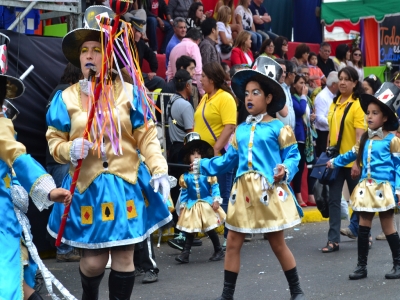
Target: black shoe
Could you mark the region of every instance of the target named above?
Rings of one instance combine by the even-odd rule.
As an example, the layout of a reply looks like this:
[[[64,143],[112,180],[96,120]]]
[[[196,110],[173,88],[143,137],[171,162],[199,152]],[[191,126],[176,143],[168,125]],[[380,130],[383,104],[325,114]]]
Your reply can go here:
[[[181,232],[178,236],[168,241],[167,243],[170,247],[178,250],[183,251],[183,248],[185,244],[186,238],[186,237],[182,235],[182,233]]]
[[[80,256],[78,252],[74,249],[69,252],[65,254],[56,254],[56,261],[59,262],[79,262],[81,257]]]
[[[150,270],[146,272],[142,281],[143,284],[151,283],[159,281],[158,280],[158,274],[152,270]]]
[[[225,255],[224,251],[223,251],[221,247],[221,250],[218,251],[213,253],[213,255],[208,259],[211,261],[219,261],[224,259]]]
[[[140,268],[136,268],[134,272],[135,277],[137,277],[141,276],[145,274],[144,270]]]
[[[362,279],[367,277],[367,267],[365,266],[357,266],[353,273],[349,274],[349,279],[352,280],[357,280]]]
[[[183,251],[179,256],[175,257],[175,260],[181,263],[189,263],[189,255],[190,255],[189,251]]]
[[[193,241],[192,246],[202,246],[202,241],[200,239],[196,238],[194,238]]]
[[[234,300],[233,296],[235,291],[235,284],[230,283],[226,282],[224,282],[224,286],[222,294],[219,298],[215,299],[218,300]]]
[[[306,298],[304,294],[295,294],[291,295],[291,296],[290,300],[306,300]]]
[[[385,274],[385,278],[388,279],[400,279],[400,266],[398,265],[394,265],[390,273]]]

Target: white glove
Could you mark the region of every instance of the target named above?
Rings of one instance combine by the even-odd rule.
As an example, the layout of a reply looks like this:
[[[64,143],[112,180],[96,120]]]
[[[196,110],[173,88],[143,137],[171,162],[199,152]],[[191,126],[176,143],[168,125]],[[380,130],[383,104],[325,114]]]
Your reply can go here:
[[[87,140],[86,140],[82,138],[78,138],[74,140],[73,139],[72,145],[70,149],[70,157],[71,163],[75,166],[77,166],[78,162],[79,159],[83,159],[87,157],[89,151],[93,144]]]
[[[160,191],[161,195],[162,193],[164,203],[167,201],[170,193],[170,184],[167,175],[157,178],[153,179],[154,191],[156,193]]]

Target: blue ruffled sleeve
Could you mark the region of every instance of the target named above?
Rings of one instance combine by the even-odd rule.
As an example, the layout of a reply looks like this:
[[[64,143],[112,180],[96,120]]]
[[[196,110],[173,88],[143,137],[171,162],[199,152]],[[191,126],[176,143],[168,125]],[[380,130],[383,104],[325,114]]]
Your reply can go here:
[[[48,111],[46,115],[46,122],[49,127],[53,127],[59,131],[64,132],[70,133],[71,123],[67,108],[62,98],[62,90],[56,92],[54,96]]]
[[[395,180],[395,190],[396,194],[400,194],[400,139],[396,137],[395,137],[391,140],[390,147],[391,155],[395,170],[395,175],[396,173]]]
[[[201,159],[199,164],[200,174],[208,176],[215,176],[226,173],[230,171],[238,165],[238,150],[232,145],[230,145],[226,153],[222,156],[214,157],[210,159]]]
[[[334,167],[343,167],[356,160],[358,152],[359,147],[359,143],[358,141],[356,145],[352,147],[352,149],[345,153],[340,155],[333,159],[333,163]],[[367,149],[368,147],[367,143],[366,144],[364,149]],[[366,142],[371,142],[369,140]]]

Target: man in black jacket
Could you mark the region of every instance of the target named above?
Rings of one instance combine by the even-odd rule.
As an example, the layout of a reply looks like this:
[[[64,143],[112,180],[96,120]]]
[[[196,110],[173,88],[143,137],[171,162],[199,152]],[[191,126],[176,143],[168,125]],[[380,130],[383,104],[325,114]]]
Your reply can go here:
[[[165,34],[160,50],[160,54],[164,54],[166,49],[167,44],[172,37],[174,33],[173,28],[173,20],[170,12],[169,7],[164,0],[143,0],[143,8],[146,12],[147,16],[147,35],[149,39],[149,45],[152,50],[156,52],[158,51],[158,43],[156,31],[158,26]]]
[[[134,34],[135,39],[133,42],[135,43],[138,54],[139,62],[139,67],[142,68],[143,58],[149,63],[149,65],[151,72],[149,73],[142,73],[144,81],[146,88],[152,91],[159,88],[163,89],[166,83],[164,79],[156,75],[158,67],[158,63],[157,58],[154,52],[146,44],[142,38],[143,26],[146,22],[146,21],[136,18],[130,13],[127,13],[123,16],[126,21],[131,23]]]

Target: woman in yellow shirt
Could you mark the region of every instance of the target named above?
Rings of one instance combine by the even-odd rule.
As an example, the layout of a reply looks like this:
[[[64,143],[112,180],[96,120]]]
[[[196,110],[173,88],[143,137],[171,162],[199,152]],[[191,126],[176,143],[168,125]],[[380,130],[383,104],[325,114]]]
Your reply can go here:
[[[221,65],[215,62],[212,62],[204,65],[201,80],[205,93],[194,114],[194,131],[199,133],[202,138],[213,147],[215,156],[225,153],[225,148],[228,144],[231,136],[235,129],[237,117],[237,106],[231,90],[226,84],[227,76]],[[223,200],[222,207],[226,213],[233,179],[233,171],[217,176],[220,189],[220,193]],[[225,241],[222,247],[226,246],[227,229],[224,234]]]
[[[351,105],[345,118],[340,147],[339,154],[343,154],[352,149],[361,136],[365,131],[364,113],[359,102],[359,95],[364,92],[360,83],[357,71],[351,67],[345,67],[339,71],[338,75],[339,81],[339,91],[332,103],[328,114],[329,132],[329,146],[335,146],[338,140],[341,121],[345,110],[348,105]],[[359,168],[352,163],[340,169],[335,181],[329,187],[329,222],[328,241],[326,246],[322,250],[323,253],[329,253],[339,250],[340,234],[353,238],[357,237],[358,227],[358,215],[354,213],[351,219],[350,228],[340,229],[341,219],[341,198],[344,181],[346,181],[351,195],[358,181],[357,179],[360,173]]]

